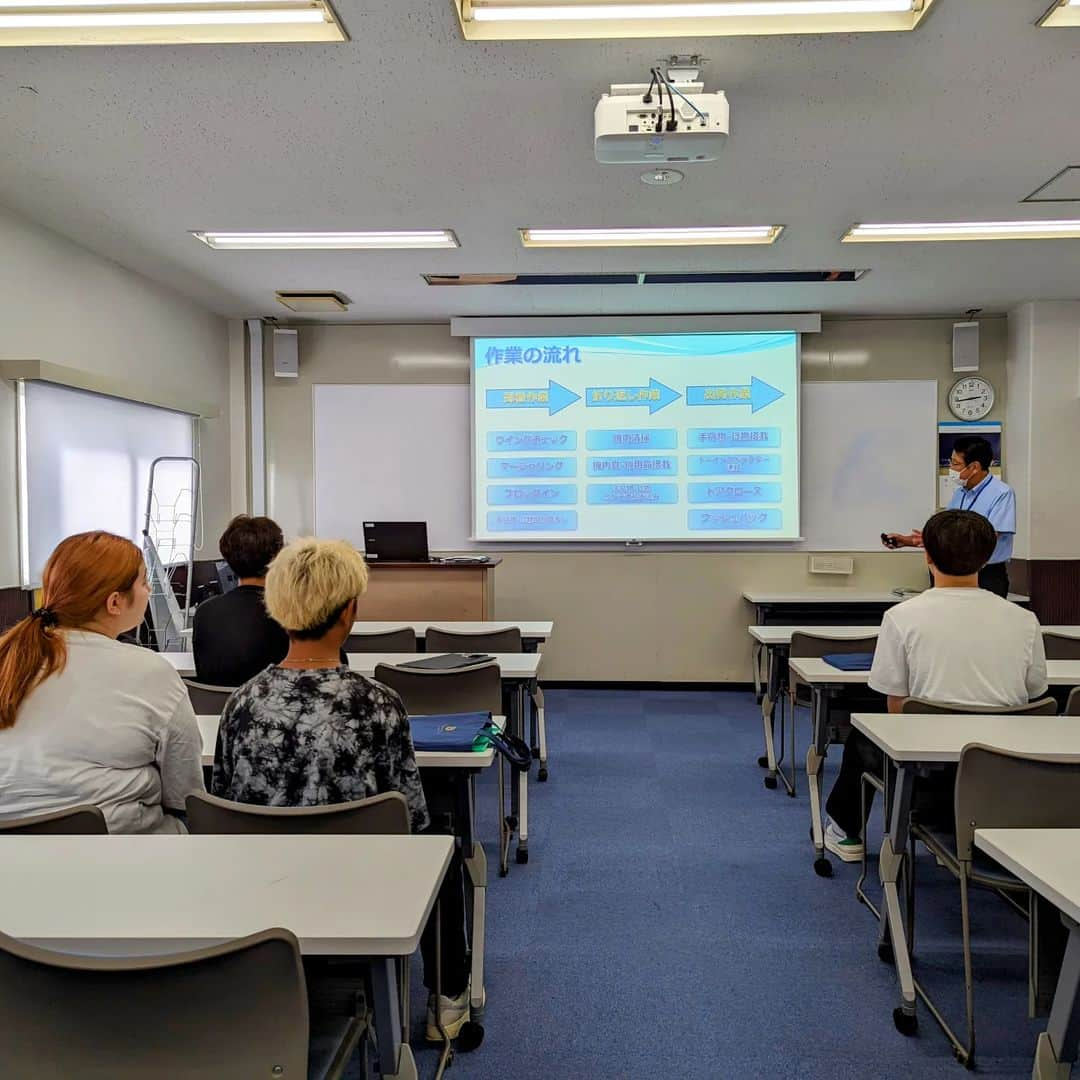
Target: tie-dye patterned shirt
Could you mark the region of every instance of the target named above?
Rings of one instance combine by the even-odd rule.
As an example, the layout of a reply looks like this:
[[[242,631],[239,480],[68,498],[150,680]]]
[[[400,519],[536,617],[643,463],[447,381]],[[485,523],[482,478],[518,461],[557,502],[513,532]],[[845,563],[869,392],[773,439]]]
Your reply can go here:
[[[408,802],[413,833],[421,832],[430,821],[414,753],[407,713],[397,693],[347,668],[293,670],[272,665],[231,695],[220,721],[211,788],[213,794],[234,801],[265,806],[294,807],[325,805],[357,800],[394,790],[403,794]]]

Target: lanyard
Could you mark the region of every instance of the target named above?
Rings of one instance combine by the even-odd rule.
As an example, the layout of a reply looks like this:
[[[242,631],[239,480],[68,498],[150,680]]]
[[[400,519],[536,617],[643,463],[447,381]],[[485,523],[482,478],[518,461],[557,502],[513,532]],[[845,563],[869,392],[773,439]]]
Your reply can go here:
[[[962,493],[960,503],[961,501],[960,509],[973,511],[979,499],[983,493],[990,485],[990,478],[988,477],[980,486],[974,494],[974,498],[969,506],[964,506],[964,498],[967,493],[966,490]]]

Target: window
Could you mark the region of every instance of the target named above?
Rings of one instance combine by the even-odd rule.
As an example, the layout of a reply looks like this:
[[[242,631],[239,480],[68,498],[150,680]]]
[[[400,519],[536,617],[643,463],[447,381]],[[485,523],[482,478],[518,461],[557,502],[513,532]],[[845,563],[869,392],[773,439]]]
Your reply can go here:
[[[23,585],[39,584],[44,563],[59,541],[72,534],[100,528],[126,537],[142,547],[151,464],[158,457],[194,457],[194,418],[188,414],[44,382],[31,381],[19,384],[20,483],[20,556]],[[187,562],[192,553],[196,486],[191,462],[163,462],[155,469],[150,532],[163,563]]]

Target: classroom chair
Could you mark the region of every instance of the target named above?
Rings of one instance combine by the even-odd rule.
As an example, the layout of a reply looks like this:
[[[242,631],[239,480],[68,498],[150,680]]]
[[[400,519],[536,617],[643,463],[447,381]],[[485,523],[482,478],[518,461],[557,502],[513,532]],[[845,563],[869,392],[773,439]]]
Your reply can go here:
[[[455,652],[460,653],[520,653],[524,649],[520,627],[509,627],[498,630],[477,633],[446,630],[430,626],[426,636],[426,650],[431,653]],[[539,760],[538,781],[546,782],[549,774],[546,735],[546,723],[543,694],[538,684],[530,691],[530,744],[534,757]]]
[[[975,1067],[975,1032],[969,894],[972,885],[997,892],[1023,915],[1032,918],[1033,895],[1022,882],[974,847],[975,829],[998,828],[1080,828],[1080,757],[1054,759],[1008,752],[979,744],[965,746],[958,765],[955,789],[955,830],[920,824],[913,815],[908,856],[910,921],[914,921],[915,842],[922,842],[937,859],[959,881],[966,1011],[966,1042],[961,1042],[919,983],[915,987],[953,1046],[957,1059],[970,1069]],[[1013,897],[1018,895],[1028,900],[1024,906]]]
[[[269,807],[238,803],[204,793],[188,794],[186,801],[189,831],[194,834],[408,835],[412,829],[406,798],[400,792],[388,792],[366,799],[324,806],[302,807]],[[328,961],[320,966],[309,965],[328,994],[339,999],[342,988],[357,1000],[362,1000],[363,973],[350,961]],[[409,1028],[409,965],[407,959],[400,962],[399,976],[402,1031],[407,1039]],[[441,1075],[451,1057],[451,1042],[444,1032],[444,1048],[436,1075]],[[464,1045],[484,1034],[477,1024],[460,1036]],[[438,899],[432,918],[439,918]],[[331,1007],[339,1006],[339,1000],[333,1000]]]
[[[1043,638],[1046,660],[1065,660],[1080,659],[1080,637],[1073,637],[1043,631]]]
[[[414,630],[410,627],[403,627],[389,631],[374,633],[351,633],[345,643],[344,650],[346,654],[355,653],[413,653],[417,651],[417,640]]]
[[[1076,687],[1071,690],[1064,712],[1064,715],[1080,717],[1080,687]]]
[[[224,687],[201,683],[188,677],[184,679],[195,715],[220,716],[229,698],[236,688],[232,687]]]
[[[834,638],[827,635],[796,631],[790,636],[789,659],[818,658],[833,654],[874,653],[876,646],[876,635],[855,639]],[[790,721],[790,742],[793,758],[791,775],[783,777],[788,793],[794,797],[795,789],[796,706],[812,709],[813,699],[809,687],[789,671]],[[808,758],[808,772],[812,765],[817,765],[816,776],[820,771],[824,745],[813,744],[809,753],[815,759],[812,763]],[[868,690],[858,696],[861,703],[866,698],[866,703],[862,711],[879,711],[881,698],[875,696],[871,701]],[[785,752],[784,717],[781,721],[781,748],[778,757],[778,772],[782,772],[780,765]],[[828,742],[838,741],[838,731],[846,726],[846,720],[835,725],[827,723],[834,731]],[[849,717],[851,711],[860,711],[857,702],[853,707],[844,709]]]
[[[100,835],[109,833],[102,811],[95,805],[80,805],[54,812],[12,819],[0,820],[0,834],[75,835]]]
[[[905,698],[901,705],[901,712],[907,714],[954,715],[958,714],[979,715],[1057,715],[1057,701],[1052,697],[1048,696],[1020,706],[968,708],[951,704],[913,697]],[[875,916],[880,919],[880,912],[863,888],[868,874],[867,847],[864,843],[860,875],[856,883],[856,897],[866,905]],[[861,802],[864,821],[870,788],[884,794],[884,779],[865,772],[861,778]],[[914,932],[913,919],[914,883],[913,874],[908,877],[906,890],[909,902],[908,937],[909,943],[913,940]]]
[[[0,933],[0,1052],[5,1080],[62,1080],[67,1077],[108,1075],[111,1080],[141,1080],[153,1076],[190,1080],[233,1080],[241,1075],[332,1080],[343,1076],[361,1041],[365,1025],[360,1017],[311,1018],[298,939],[286,929],[269,929],[224,944],[162,956],[107,958],[60,953],[26,944]]]

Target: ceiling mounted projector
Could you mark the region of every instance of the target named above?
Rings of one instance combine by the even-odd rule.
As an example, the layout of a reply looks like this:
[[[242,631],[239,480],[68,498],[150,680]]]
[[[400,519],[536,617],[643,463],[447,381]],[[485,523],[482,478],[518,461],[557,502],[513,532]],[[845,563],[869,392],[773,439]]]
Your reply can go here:
[[[603,94],[595,109],[595,157],[598,162],[608,164],[689,164],[716,160],[724,146],[729,129],[729,107],[724,91],[705,93],[702,81],[679,81],[680,70],[655,68],[652,83],[612,85],[610,93]]]

